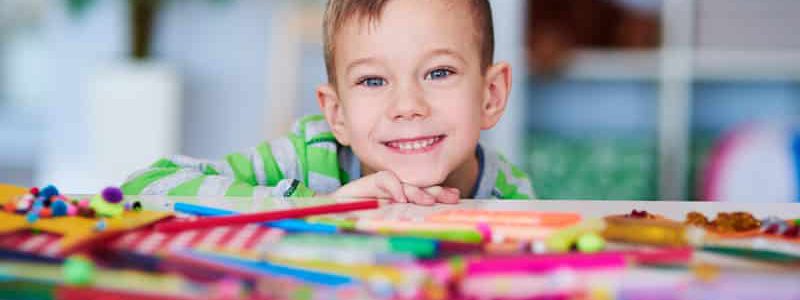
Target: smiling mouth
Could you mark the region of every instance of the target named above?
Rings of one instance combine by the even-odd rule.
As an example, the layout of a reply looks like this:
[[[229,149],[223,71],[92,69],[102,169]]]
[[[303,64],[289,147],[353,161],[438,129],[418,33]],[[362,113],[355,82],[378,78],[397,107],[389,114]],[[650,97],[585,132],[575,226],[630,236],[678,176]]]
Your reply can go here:
[[[443,135],[437,135],[435,136],[428,136],[415,138],[394,140],[383,142],[384,145],[394,151],[402,153],[421,153],[430,151],[434,149],[447,136]]]

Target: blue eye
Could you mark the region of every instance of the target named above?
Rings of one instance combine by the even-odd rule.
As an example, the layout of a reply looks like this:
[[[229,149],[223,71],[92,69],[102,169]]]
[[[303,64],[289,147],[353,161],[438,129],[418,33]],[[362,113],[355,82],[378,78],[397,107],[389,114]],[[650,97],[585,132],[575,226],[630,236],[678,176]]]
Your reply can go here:
[[[427,75],[425,79],[428,80],[433,80],[446,78],[454,73],[453,71],[447,69],[439,68],[441,69],[436,69],[432,71]]]
[[[356,84],[361,85],[363,85],[369,87],[377,87],[382,86],[386,84],[386,80],[382,78],[378,77],[369,77],[361,80]]]

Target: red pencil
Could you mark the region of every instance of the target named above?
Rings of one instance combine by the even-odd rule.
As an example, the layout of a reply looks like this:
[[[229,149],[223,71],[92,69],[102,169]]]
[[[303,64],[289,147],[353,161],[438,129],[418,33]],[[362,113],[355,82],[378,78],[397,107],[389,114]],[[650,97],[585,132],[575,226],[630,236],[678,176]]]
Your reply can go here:
[[[155,230],[164,232],[187,230],[226,225],[241,224],[272,221],[291,218],[299,218],[313,215],[344,212],[356,210],[379,208],[379,204],[377,200],[365,200],[358,201],[323,205],[257,213],[215,217],[208,217],[192,221],[176,221],[165,223],[155,224]]]

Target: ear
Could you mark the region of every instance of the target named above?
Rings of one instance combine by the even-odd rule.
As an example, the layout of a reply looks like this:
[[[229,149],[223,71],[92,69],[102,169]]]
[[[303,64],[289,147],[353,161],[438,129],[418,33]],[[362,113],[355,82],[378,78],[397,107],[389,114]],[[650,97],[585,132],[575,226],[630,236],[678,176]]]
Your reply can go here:
[[[484,130],[494,127],[500,119],[506,109],[508,98],[511,88],[511,83],[512,77],[511,66],[505,62],[499,62],[489,67],[486,71],[484,90],[484,98],[481,107],[481,129]]]
[[[344,109],[335,89],[331,84],[324,84],[317,87],[316,95],[320,109],[323,113],[325,118],[338,142],[343,145],[349,145],[349,137],[346,130],[344,114]]]

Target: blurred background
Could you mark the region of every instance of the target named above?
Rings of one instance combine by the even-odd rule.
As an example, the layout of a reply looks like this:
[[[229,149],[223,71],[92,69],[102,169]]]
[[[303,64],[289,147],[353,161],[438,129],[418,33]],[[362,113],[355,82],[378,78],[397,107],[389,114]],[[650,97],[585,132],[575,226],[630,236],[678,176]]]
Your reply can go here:
[[[513,63],[514,83],[509,110],[500,125],[481,137],[487,145],[500,150],[530,174],[540,199],[581,199],[798,201],[800,141],[796,123],[800,107],[800,34],[794,32],[800,25],[800,0],[492,0],[496,39],[496,59]],[[71,193],[88,193],[123,180],[132,171],[172,153],[216,159],[286,133],[295,117],[318,112],[313,89],[326,79],[321,47],[321,23],[324,1],[193,0],[0,0],[0,181],[28,186],[54,183]]]

